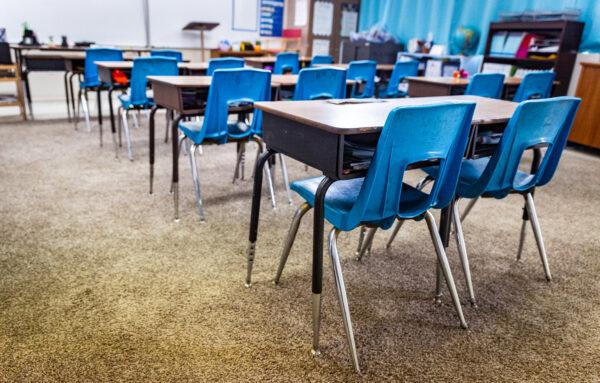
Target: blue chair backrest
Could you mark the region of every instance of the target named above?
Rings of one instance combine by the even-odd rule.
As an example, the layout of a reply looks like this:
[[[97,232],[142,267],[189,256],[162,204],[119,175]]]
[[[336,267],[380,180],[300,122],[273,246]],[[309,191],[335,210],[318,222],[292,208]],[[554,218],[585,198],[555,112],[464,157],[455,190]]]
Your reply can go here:
[[[344,69],[323,67],[321,68],[305,68],[300,71],[294,94],[294,100],[336,99],[345,98],[346,90],[346,72]]]
[[[468,185],[470,195],[477,196],[485,192],[492,194],[497,198],[501,198],[507,195],[511,190],[524,191],[536,186],[542,186],[550,181],[556,169],[574,119],[580,100],[574,97],[558,97],[540,100],[531,100],[520,103],[505,130],[495,153],[490,159],[482,175],[474,185]],[[524,152],[537,145],[548,146],[537,172],[518,184],[515,183],[515,177]]]
[[[410,218],[419,216],[430,208],[441,208],[447,206],[453,198],[461,164],[468,138],[475,105],[473,102],[449,102],[447,103],[399,107],[392,110],[388,116],[380,136],[374,156],[356,202],[347,221],[351,223],[381,221],[395,218],[399,214],[403,179],[409,165],[429,160],[439,160],[440,171],[429,195],[419,203],[409,209]],[[401,209],[405,215],[408,209]]]
[[[499,99],[501,96],[504,84],[504,74],[494,73],[482,74],[484,73],[477,73],[470,80],[465,92],[466,95],[471,95]]]
[[[333,62],[333,57],[328,55],[314,55],[311,61],[311,66],[313,66],[316,64],[332,64]]]
[[[183,62],[183,56],[181,52],[180,51],[164,49],[165,50],[153,50],[150,52],[150,56],[153,57],[164,57],[173,58],[178,62]]]
[[[358,94],[357,90],[359,87],[357,83],[353,88],[352,97],[359,97],[366,98],[374,96],[375,86],[375,79],[377,63],[371,60],[363,60],[359,61],[354,61],[350,62],[347,72],[347,79],[364,83],[363,92]]]
[[[395,63],[388,85],[387,90],[387,94],[391,96],[397,94],[400,83],[405,77],[414,76],[418,76],[418,70],[419,62],[415,60],[410,60],[408,61],[399,61]]]
[[[207,102],[202,131],[206,135],[222,143],[227,142],[229,108],[234,105],[245,104],[251,104],[261,101],[271,101],[271,72],[264,70],[244,68],[240,69],[217,69],[213,74]],[[250,128],[256,134],[260,134],[262,126],[262,114],[260,110],[254,110],[252,124]]]
[[[158,57],[140,57],[134,59],[130,82],[130,102],[134,105],[145,105],[150,102],[147,97],[147,76],[178,76],[178,69],[177,62],[174,58]]]
[[[276,55],[276,59],[273,72],[275,74],[282,74],[286,73],[297,74],[299,71],[299,56],[297,52],[281,52]]]
[[[244,60],[240,58],[228,57],[224,57],[222,58],[218,58],[210,59],[208,64],[207,75],[211,77],[215,70],[220,69],[225,69],[244,68]]]
[[[98,74],[98,69],[95,63],[97,61],[123,61],[123,53],[121,50],[109,48],[88,48],[85,50],[84,73],[84,86],[92,87],[100,85]]]
[[[550,98],[553,82],[555,77],[555,73],[550,71],[545,71],[543,72],[535,72],[526,74],[518,88],[513,99],[514,102],[519,102],[531,99]]]

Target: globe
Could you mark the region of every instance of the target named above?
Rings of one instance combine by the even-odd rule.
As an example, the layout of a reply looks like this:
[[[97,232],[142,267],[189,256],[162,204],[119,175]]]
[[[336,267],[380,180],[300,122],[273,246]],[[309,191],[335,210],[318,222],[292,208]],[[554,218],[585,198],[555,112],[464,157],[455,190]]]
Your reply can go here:
[[[452,36],[451,43],[453,52],[459,54],[468,55],[473,53],[477,47],[479,40],[479,34],[477,30],[471,27],[464,26],[460,26],[455,32]]]

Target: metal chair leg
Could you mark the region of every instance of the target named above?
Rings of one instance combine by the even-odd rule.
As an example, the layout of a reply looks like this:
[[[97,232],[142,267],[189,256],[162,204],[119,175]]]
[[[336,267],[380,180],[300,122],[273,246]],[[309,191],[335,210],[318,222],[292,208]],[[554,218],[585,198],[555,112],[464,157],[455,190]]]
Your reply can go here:
[[[241,145],[241,151],[240,166],[240,170],[241,180],[243,181],[245,178],[245,160],[246,146],[246,142],[242,142]]]
[[[392,248],[391,247],[391,246],[394,240],[403,224],[405,220],[398,218],[397,217],[397,222],[389,239],[386,245],[386,249]]]
[[[199,178],[196,159],[195,155],[198,145],[192,144],[191,141],[188,141],[188,146],[189,158],[195,190],[196,202],[197,207],[201,223],[205,222],[205,218],[203,205],[201,195],[201,191]]]
[[[134,124],[134,128],[137,129],[139,129],[139,125],[138,116],[140,115],[140,111],[138,108],[137,113],[132,113],[132,119]]]
[[[454,223],[455,229],[455,235],[460,259],[463,270],[464,275],[469,296],[469,300],[472,306],[476,306],[472,281],[469,261],[467,253],[461,221],[460,221],[458,205],[455,203],[453,206],[452,218]]]
[[[428,175],[420,181],[416,186],[417,191],[418,190],[421,190],[427,186],[428,184],[434,180],[431,176]]]
[[[357,261],[361,261],[364,255],[367,251],[368,251],[370,255],[370,251],[375,234],[377,230],[377,227],[373,227],[368,229],[363,245],[358,255],[357,260]]]
[[[164,142],[166,143],[168,142],[169,132],[170,128],[171,130],[171,124],[172,112],[168,110],[167,109],[165,113],[166,121],[165,140]]]
[[[88,132],[91,132],[90,111],[89,113],[89,102],[87,94],[87,91],[84,90],[82,93],[81,98],[82,109],[83,109],[85,121],[86,121],[86,125]]]
[[[468,203],[465,209],[460,217],[460,220],[461,222],[465,220],[467,216],[470,212],[478,200],[480,198],[478,197],[471,199]]]
[[[311,208],[310,204],[303,202],[298,208],[295,213],[291,223],[281,255],[280,262],[276,274],[274,281],[275,285],[279,284],[283,270],[285,266],[290,253],[292,247],[296,237],[299,226],[303,217]]]
[[[122,117],[122,122],[127,144],[128,157],[130,161],[133,161],[132,148],[131,144],[131,140],[128,122],[128,114],[129,110],[125,109],[124,108],[121,115]]]
[[[355,254],[357,256],[359,255],[362,248],[362,244],[363,244],[366,231],[366,227],[365,225],[361,225],[360,228],[358,244]]]
[[[452,298],[456,311],[460,321],[461,327],[466,329],[468,327],[463,314],[461,305],[446,255],[442,241],[433,215],[428,210],[425,214],[425,218],[436,252],[439,266],[446,280],[448,289]]]
[[[269,163],[267,163],[264,167],[265,174],[267,175],[267,181],[271,198],[272,205],[273,209],[276,209],[276,204],[274,188],[273,184],[273,180]],[[252,140],[256,142],[258,146],[256,160],[258,161],[259,156],[264,152],[264,144],[261,138],[257,136],[252,136]]]
[[[517,261],[520,261],[522,257],[522,253],[524,249],[525,239],[526,241],[527,227],[527,220],[523,219],[522,222],[520,233],[519,244],[517,254]]]
[[[82,91],[83,90],[79,89],[77,99],[77,109],[75,117],[74,115],[75,127],[76,132],[78,129],[78,124],[80,119],[81,113],[81,103]]]
[[[538,249],[544,270],[547,281],[551,281],[552,279],[551,272],[550,274],[549,264],[543,240],[541,229],[535,207],[533,196],[531,193],[527,193],[526,197],[527,201],[527,209],[536,241]]]
[[[186,137],[184,134],[180,134],[178,138],[178,151],[177,153],[178,155],[176,160],[179,161],[179,157],[181,152],[182,152],[183,143]],[[174,191],[173,184],[171,184],[170,192],[171,194],[175,192]]]
[[[331,260],[333,273],[336,285],[336,289],[341,310],[348,344],[348,347],[354,369],[358,373],[360,373],[360,368],[358,359],[358,355],[355,342],[352,323],[343,275],[337,247],[337,237],[339,233],[339,229],[333,228],[329,235],[329,253]]]
[[[289,180],[287,168],[284,158],[283,154],[279,154],[278,157],[280,161],[280,165],[283,179],[286,191],[289,204],[292,204],[291,190],[289,184]]]
[[[237,143],[236,144],[237,148],[236,159],[236,163],[233,178],[232,183],[235,184],[235,182],[239,176],[241,160],[241,146],[239,142]]]

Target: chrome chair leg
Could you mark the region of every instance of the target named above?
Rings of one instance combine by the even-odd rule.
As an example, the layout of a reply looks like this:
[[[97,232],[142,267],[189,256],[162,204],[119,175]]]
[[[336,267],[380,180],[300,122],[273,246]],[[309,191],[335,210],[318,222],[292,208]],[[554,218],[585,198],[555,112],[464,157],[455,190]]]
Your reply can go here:
[[[363,245],[358,255],[357,260],[357,261],[361,261],[364,255],[367,251],[370,253],[372,244],[375,234],[377,230],[377,227],[373,227],[368,229]]]
[[[236,163],[233,178],[232,183],[235,184],[235,181],[239,178],[241,161],[242,151],[241,144],[239,141],[237,144]]]
[[[455,285],[451,270],[450,268],[439,232],[433,216],[428,210],[425,214],[425,219],[434,245],[438,260],[438,264],[446,280],[448,289],[452,298],[456,311],[460,321],[461,327],[466,329],[468,327],[463,314],[461,305]]]
[[[337,238],[339,233],[339,229],[333,228],[329,235],[329,253],[331,260],[333,273],[336,285],[336,289],[341,310],[348,344],[348,347],[354,369],[358,373],[360,373],[360,368],[358,359],[358,355],[355,342],[352,323],[343,275],[337,247]]]
[[[275,193],[274,191],[273,180],[271,170],[269,164],[265,164],[264,168],[265,174],[266,172],[268,187],[270,192],[272,205],[273,209],[277,208],[276,207]]]
[[[321,355],[320,348],[320,333],[321,311],[321,294],[312,293],[312,305],[313,327],[313,343],[311,353],[313,356],[317,357]]]
[[[117,126],[118,134],[118,146],[121,147],[122,147],[122,118],[117,118],[118,122],[118,128]],[[118,109],[118,111],[117,115],[120,116],[124,108],[121,105]]]
[[[311,208],[310,204],[305,202],[299,206],[295,213],[290,227],[288,233],[281,256],[279,265],[276,274],[274,281],[275,285],[279,284],[282,273],[285,266],[295,239],[301,221],[303,217]]]
[[[283,179],[287,195],[288,201],[291,206],[292,203],[291,190],[289,184],[289,180],[287,168],[284,158],[283,154],[279,154],[278,157],[280,161],[280,165]]]
[[[86,125],[88,132],[91,132],[91,124],[90,119],[89,104],[88,100],[87,91],[83,91],[81,95],[81,102],[85,120],[86,121]]]
[[[550,272],[549,265],[545,248],[542,235],[541,229],[535,207],[533,196],[531,193],[527,193],[527,209],[533,231],[542,263],[547,281],[551,281],[552,277]]]
[[[74,119],[75,123],[75,129],[77,132],[78,128],[78,124],[81,116],[81,97],[82,91],[80,88],[78,92],[77,108],[76,115]]]
[[[362,244],[363,244],[366,231],[366,227],[365,225],[361,225],[360,228],[358,244],[355,254],[357,256],[359,255],[362,248]]]
[[[398,218],[397,217],[397,222],[389,239],[386,245],[386,249],[392,248],[391,247],[391,246],[394,240],[403,224],[405,220]]]
[[[128,157],[130,161],[133,161],[132,149],[131,144],[131,140],[128,122],[128,114],[129,110],[125,109],[123,109],[122,114],[122,121],[126,139],[127,143],[127,145]]]
[[[201,191],[199,178],[196,159],[195,155],[198,145],[193,144],[188,139],[188,156],[190,163],[195,190],[196,202],[197,207],[201,223],[205,222],[205,218],[203,205],[201,195]]]
[[[165,112],[166,127],[165,134],[165,138],[164,142],[167,143],[168,141],[169,135],[169,131],[171,127],[171,112],[167,109]]]
[[[135,129],[139,129],[139,125],[138,116],[140,115],[140,111],[138,108],[137,112],[132,113],[132,118],[134,126]]]
[[[436,264],[436,288],[435,293],[434,300],[436,304],[441,304],[443,295],[442,286],[443,288],[443,272],[440,265],[439,261],[437,261]]]
[[[245,179],[245,160],[246,146],[246,142],[242,142],[241,145],[241,149],[240,168],[240,173],[241,177],[240,177],[242,181]]]
[[[522,257],[522,253],[524,249],[525,239],[526,241],[527,227],[527,220],[522,219],[522,223],[520,233],[519,244],[517,254],[517,261],[520,261]]]
[[[460,217],[460,222],[464,221],[476,203],[478,201],[479,197],[477,197],[470,200],[465,208],[465,209]]]
[[[417,191],[418,190],[421,190],[426,187],[429,183],[433,181],[433,178],[430,176],[428,175],[420,181],[416,186]]]
[[[456,202],[453,206],[452,219],[454,223],[455,229],[455,235],[460,259],[463,270],[464,275],[469,296],[469,300],[472,306],[476,306],[472,281],[469,261],[467,253],[463,230],[459,215],[459,210]]]

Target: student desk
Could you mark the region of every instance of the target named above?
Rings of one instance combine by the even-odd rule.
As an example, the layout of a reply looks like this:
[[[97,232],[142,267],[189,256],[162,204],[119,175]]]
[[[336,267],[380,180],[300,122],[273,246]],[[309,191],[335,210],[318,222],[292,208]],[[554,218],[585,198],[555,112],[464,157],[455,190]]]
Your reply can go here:
[[[109,84],[108,94],[109,110],[110,114],[111,130],[113,138],[116,133],[114,112],[112,102],[112,94],[115,88],[121,87],[120,85],[114,82],[112,75],[114,71],[119,70],[125,73],[128,78],[133,67],[133,61],[98,61],[96,63],[98,67],[98,74],[100,81]],[[208,67],[208,62],[182,62],[177,64],[181,74],[204,74]],[[98,102],[98,121],[101,135],[102,129],[102,119],[101,108],[100,91],[99,89],[97,98]]]
[[[472,123],[473,127],[486,124],[505,124],[515,112],[517,104],[512,102],[472,96],[453,96],[451,97],[405,98],[370,103],[335,105],[325,100],[311,101],[260,102],[255,104],[256,108],[263,111],[263,136],[267,149],[260,157],[255,166],[253,191],[247,255],[247,267],[246,286],[250,286],[258,229],[263,172],[263,168],[267,160],[275,153],[281,153],[320,170],[325,177],[316,191],[314,207],[312,271],[313,314],[313,350],[318,352],[319,332],[318,313],[320,309],[320,296],[322,289],[324,217],[324,198],[327,190],[335,180],[347,179],[365,176],[367,168],[352,170],[351,163],[344,152],[345,141],[371,137],[376,141],[390,111],[397,106],[421,105],[447,101],[473,101],[477,103]],[[452,205],[442,210],[440,230],[444,246],[448,246]]]
[[[85,50],[88,47],[71,47],[49,46],[28,46],[15,44],[10,46],[15,52],[16,62],[20,63],[21,77],[24,82],[28,104],[31,112],[32,97],[29,85],[28,73],[34,71],[65,71],[64,80],[68,117],[71,118],[71,108],[74,116],[75,112],[75,103],[72,79],[76,74],[83,73],[83,66],[85,58]],[[147,48],[124,48],[125,57],[132,58],[150,50]],[[71,101],[69,106],[69,98]]]
[[[258,57],[248,57],[244,58],[246,64],[249,66],[260,69],[264,69],[267,67],[274,67],[274,65],[276,60],[276,56],[262,56]],[[299,57],[300,67],[306,67],[311,63],[311,58],[304,56]]]
[[[394,68],[394,64],[377,64],[376,70],[380,73],[390,73],[392,72]],[[339,63],[335,64],[316,64],[315,67],[334,67],[348,70],[349,64],[347,63]]]
[[[155,156],[155,113],[161,107],[177,112],[177,116],[173,120],[171,124],[172,140],[172,181],[175,188],[178,184],[178,145],[177,140],[178,126],[181,119],[187,116],[197,116],[203,113],[211,82],[212,76],[148,76],[148,81],[152,84],[155,106],[150,110],[149,147],[150,181],[149,192],[153,193],[153,183]],[[279,87],[293,87],[297,83],[298,75],[271,75],[272,96],[277,98]],[[174,201],[175,211],[175,219],[178,219],[179,206],[176,197]],[[247,108],[239,111],[247,111]]]
[[[458,79],[451,77],[407,77],[409,86],[408,91],[410,97],[423,97],[442,96],[463,95],[470,80],[462,78]],[[518,77],[506,77],[504,81],[504,88],[502,94],[503,99],[512,98],[512,96],[520,84],[522,79]]]

